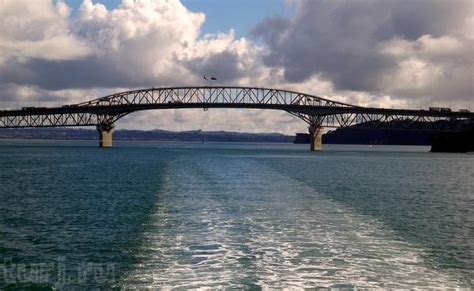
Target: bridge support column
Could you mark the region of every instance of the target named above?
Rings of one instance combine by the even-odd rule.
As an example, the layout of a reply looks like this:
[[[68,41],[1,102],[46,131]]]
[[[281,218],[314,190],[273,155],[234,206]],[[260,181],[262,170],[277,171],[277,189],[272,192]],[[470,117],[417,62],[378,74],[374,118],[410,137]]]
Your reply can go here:
[[[310,144],[310,150],[313,151],[321,151],[322,149],[322,141],[323,127],[322,127],[319,125],[312,125],[309,127],[310,139],[311,143]]]
[[[113,125],[109,124],[102,124],[97,126],[97,129],[99,133],[99,147],[104,148],[108,148],[112,147],[112,141]]]

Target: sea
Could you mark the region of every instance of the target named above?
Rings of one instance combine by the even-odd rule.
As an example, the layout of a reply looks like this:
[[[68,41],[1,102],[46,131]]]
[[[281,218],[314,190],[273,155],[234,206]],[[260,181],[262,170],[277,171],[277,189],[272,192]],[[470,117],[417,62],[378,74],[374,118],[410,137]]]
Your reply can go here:
[[[241,143],[115,142],[112,149],[97,148],[97,141],[0,140],[0,289],[68,290],[101,289],[265,289],[336,288],[340,289],[375,288],[474,288],[474,154],[430,153],[429,147],[324,145],[322,152],[309,152],[308,145]]]

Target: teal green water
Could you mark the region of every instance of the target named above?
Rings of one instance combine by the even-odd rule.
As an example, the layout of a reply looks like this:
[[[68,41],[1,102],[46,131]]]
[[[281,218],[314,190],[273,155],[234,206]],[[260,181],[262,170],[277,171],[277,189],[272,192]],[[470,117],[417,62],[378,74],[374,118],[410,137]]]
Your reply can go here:
[[[230,287],[251,289],[285,287],[387,287],[400,288],[427,287],[440,288],[455,287],[474,288],[474,154],[439,154],[424,152],[427,148],[395,147],[328,146],[324,152],[310,153],[306,146],[277,144],[215,144],[119,142],[111,149],[99,149],[94,142],[0,140],[0,288],[149,288],[160,287],[169,288]]]

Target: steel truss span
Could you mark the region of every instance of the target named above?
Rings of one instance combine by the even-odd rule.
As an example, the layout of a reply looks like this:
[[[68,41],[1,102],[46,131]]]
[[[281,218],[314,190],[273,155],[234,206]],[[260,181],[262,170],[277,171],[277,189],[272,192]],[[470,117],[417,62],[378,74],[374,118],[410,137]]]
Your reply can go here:
[[[447,120],[472,122],[474,118],[474,113],[468,112],[453,112],[446,110],[416,110],[375,108],[356,106],[350,104],[334,101],[317,96],[290,91],[267,88],[241,87],[177,87],[173,88],[150,88],[123,92],[81,103],[50,108],[38,107],[25,107],[20,110],[8,110],[0,111],[0,128],[87,126],[111,125],[125,115],[136,111],[158,109],[203,108],[239,108],[283,110],[305,121],[312,127],[344,127],[367,122],[374,124],[392,121],[406,121],[407,126],[420,122],[434,122],[440,120]]]

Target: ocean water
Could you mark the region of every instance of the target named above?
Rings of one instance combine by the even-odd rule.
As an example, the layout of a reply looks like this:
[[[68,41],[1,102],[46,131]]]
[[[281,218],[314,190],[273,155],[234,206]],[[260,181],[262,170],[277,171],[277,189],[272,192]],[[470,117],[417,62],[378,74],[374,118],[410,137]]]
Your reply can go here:
[[[89,288],[244,288],[248,289],[332,287],[347,288],[474,288],[474,155],[429,153],[427,147],[406,147],[326,146],[325,151],[317,153],[309,152],[306,145],[277,144],[118,142],[110,149],[98,149],[95,142],[0,140],[0,288],[76,289]]]

